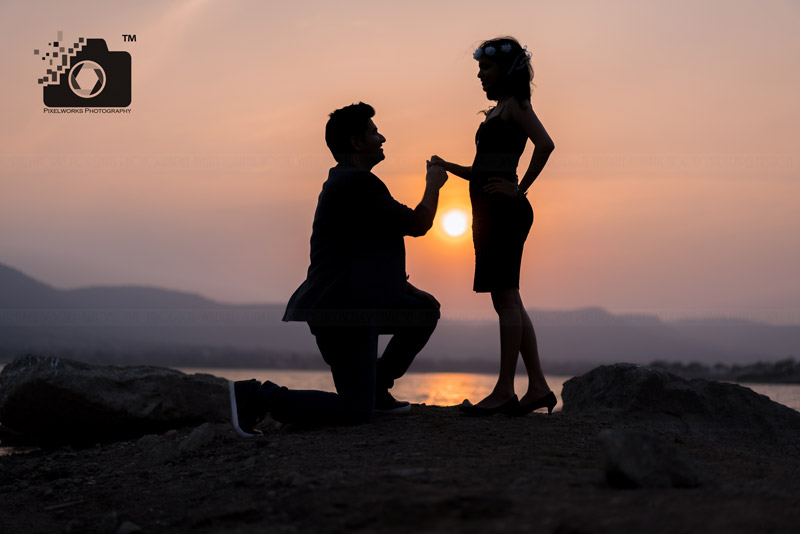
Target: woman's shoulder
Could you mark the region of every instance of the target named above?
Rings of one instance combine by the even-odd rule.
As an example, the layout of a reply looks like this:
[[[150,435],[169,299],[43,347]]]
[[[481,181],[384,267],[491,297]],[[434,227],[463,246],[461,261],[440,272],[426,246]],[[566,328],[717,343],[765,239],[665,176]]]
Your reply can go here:
[[[513,98],[509,98],[504,106],[504,112],[508,114],[508,118],[519,119],[533,111],[531,101],[529,100]]]

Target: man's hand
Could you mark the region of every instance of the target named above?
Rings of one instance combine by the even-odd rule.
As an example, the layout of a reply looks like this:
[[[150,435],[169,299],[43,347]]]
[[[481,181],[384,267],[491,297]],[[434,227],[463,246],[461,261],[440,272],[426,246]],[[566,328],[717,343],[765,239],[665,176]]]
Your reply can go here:
[[[434,164],[429,160],[427,164],[426,184],[433,186],[438,190],[446,183],[448,176],[445,170],[439,165]]]
[[[434,165],[429,161],[427,161],[426,186],[425,191],[419,205],[429,210],[431,215],[435,216],[438,204],[439,191],[447,181],[448,176],[445,170],[440,166]]]
[[[429,168],[432,166],[439,166],[443,168],[445,168],[447,164],[448,163],[437,155],[433,155],[429,161],[427,163]]]

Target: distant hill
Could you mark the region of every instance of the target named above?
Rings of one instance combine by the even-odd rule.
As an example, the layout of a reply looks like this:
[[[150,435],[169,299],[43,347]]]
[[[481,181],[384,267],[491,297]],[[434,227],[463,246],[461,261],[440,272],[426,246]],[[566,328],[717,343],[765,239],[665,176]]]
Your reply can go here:
[[[227,305],[190,293],[141,286],[95,287],[67,290],[56,289],[9,267],[0,265],[0,363],[30,351],[105,363],[147,363],[177,366],[245,366],[312,367],[323,366],[314,339],[304,323],[282,323],[284,304]],[[708,319],[666,322],[653,315],[615,315],[599,307],[565,311],[531,310],[543,363],[547,372],[570,374],[604,363],[618,362],[649,363],[655,361],[748,364],[760,361],[776,361],[800,354],[800,326],[775,326],[762,323],[723,319]],[[414,363],[415,370],[461,370],[496,372],[499,345],[498,327],[495,321],[477,322],[442,320],[427,347]]]
[[[214,308],[222,305],[196,294],[142,286],[129,286],[91,287],[69,290],[60,290],[36,280],[13,268],[0,264],[0,309],[126,308]]]
[[[46,306],[50,306],[59,301],[59,291],[28,276],[13,268],[0,264],[0,308],[18,308]]]

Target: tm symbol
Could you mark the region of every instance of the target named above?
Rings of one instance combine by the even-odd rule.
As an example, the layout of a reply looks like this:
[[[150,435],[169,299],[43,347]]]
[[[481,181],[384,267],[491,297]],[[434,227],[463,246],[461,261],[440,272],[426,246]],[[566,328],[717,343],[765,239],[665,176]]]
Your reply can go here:
[[[123,42],[136,42],[136,35],[134,34],[124,34],[122,35],[123,39]]]

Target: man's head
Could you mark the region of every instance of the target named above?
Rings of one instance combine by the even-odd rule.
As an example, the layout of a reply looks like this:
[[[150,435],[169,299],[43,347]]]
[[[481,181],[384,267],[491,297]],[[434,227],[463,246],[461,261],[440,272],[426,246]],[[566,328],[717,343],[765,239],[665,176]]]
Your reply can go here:
[[[326,126],[325,136],[326,142],[335,160],[340,163],[349,163],[370,168],[385,158],[381,146],[386,139],[377,130],[372,118],[375,114],[374,109],[367,104],[361,102],[338,109],[332,112]]]

